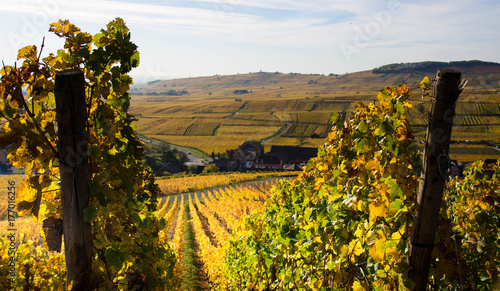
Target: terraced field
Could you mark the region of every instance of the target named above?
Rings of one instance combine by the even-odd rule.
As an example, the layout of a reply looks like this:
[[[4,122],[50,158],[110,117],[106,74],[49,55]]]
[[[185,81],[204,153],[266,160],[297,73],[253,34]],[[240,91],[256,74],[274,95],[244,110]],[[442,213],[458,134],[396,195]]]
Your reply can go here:
[[[138,117],[137,128],[139,133],[147,137],[182,146],[199,149],[209,155],[213,152],[222,154],[230,149],[234,149],[247,140],[253,139],[263,141],[269,140],[265,145],[267,149],[272,145],[294,145],[316,147],[322,144],[330,129],[328,121],[333,112],[342,113],[350,112],[358,102],[373,102],[378,91],[385,86],[392,86],[398,83],[404,83],[414,87],[428,73],[376,74],[367,71],[337,76],[307,75],[296,74],[262,73],[206,77],[162,81],[135,87],[133,91],[142,95],[134,95],[130,111]],[[468,85],[457,101],[452,140],[462,140],[485,141],[495,146],[500,143],[500,76],[500,71],[492,72],[476,69],[477,73],[464,72],[464,76],[469,79]],[[418,89],[414,89],[413,106],[408,117],[417,140],[423,140],[425,136],[431,100],[429,96],[421,97]],[[161,90],[174,86],[178,89],[186,90],[190,94],[179,96],[161,96]],[[499,157],[485,145],[478,148],[477,156],[486,158]],[[235,90],[244,90],[250,92],[246,94],[235,94]],[[493,81],[484,83],[485,78]],[[458,158],[468,158],[459,154]]]

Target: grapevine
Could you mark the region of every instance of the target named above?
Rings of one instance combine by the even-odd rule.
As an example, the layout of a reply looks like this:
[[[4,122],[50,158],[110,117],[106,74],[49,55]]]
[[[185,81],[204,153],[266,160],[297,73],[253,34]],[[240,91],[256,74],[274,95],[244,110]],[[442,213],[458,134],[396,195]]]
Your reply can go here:
[[[434,252],[438,259],[434,266],[433,276],[437,287],[442,288],[455,288],[466,287],[481,290],[491,290],[499,287],[493,283],[497,282],[500,272],[500,187],[500,160],[495,164],[486,164],[482,161],[477,161],[465,169],[464,180],[454,179],[448,182],[449,192],[445,197],[442,207],[442,222],[438,231],[440,243]],[[457,262],[457,252],[460,256]]]
[[[401,289],[412,288],[406,273],[408,267],[406,260],[410,224],[418,180],[415,174],[420,159],[412,146],[411,128],[407,120],[407,108],[412,107],[408,100],[411,91],[404,85],[397,88],[386,88],[378,94],[379,105],[357,104],[354,112],[343,121],[338,114],[332,116],[333,129],[315,158],[308,163],[299,177],[291,182],[280,182],[266,204],[265,212],[247,219],[232,241],[226,259],[226,267],[232,266],[237,271],[225,273],[234,288],[275,289],[318,289],[322,287],[331,287],[341,289],[381,288],[390,289]]]
[[[163,205],[158,211],[158,217],[160,218],[164,217],[164,216],[171,208],[170,199],[165,199],[167,200]]]
[[[180,257],[181,252],[182,248],[182,240],[184,233],[183,235],[184,230],[185,206],[184,196],[182,196],[180,203],[180,208],[177,219],[174,235],[172,242],[173,247],[176,252],[176,254]]]
[[[167,229],[168,230],[172,224],[176,213],[177,213],[178,208],[177,197],[176,197],[172,205],[164,217],[165,221],[165,229]]]
[[[217,240],[217,246],[221,245],[221,244],[226,242],[229,238],[229,234],[226,230],[222,228],[219,222],[215,217],[210,209],[206,206],[200,203],[200,201],[197,196],[195,196],[194,201],[200,213],[207,218],[210,230],[214,235]],[[215,212],[216,214],[216,209],[213,209]]]
[[[189,196],[189,202],[188,200],[189,209],[192,219],[192,223],[195,234],[195,237],[198,243],[200,250],[202,259],[205,266],[205,270],[209,276],[210,280],[215,286],[219,286],[221,284],[222,276],[223,276],[220,263],[222,260],[224,253],[224,246],[218,247],[213,245],[209,237],[205,233],[203,229],[202,224],[200,220],[199,215],[193,203],[191,196]]]
[[[41,53],[35,45],[20,49],[18,56],[19,65],[3,67],[1,71],[0,96],[1,119],[5,121],[0,138],[0,147],[8,149],[8,158],[14,167],[25,168],[25,178],[18,190],[17,203],[19,215],[24,216],[33,215],[38,221],[51,217],[62,218],[59,185],[59,160],[57,144],[57,131],[54,91],[54,79],[57,70],[78,69],[83,71],[86,81],[86,99],[88,115],[87,128],[90,192],[91,196],[90,205],[84,212],[84,219],[91,223],[94,249],[93,272],[91,280],[85,283],[95,287],[101,286],[127,288],[140,286],[151,288],[170,284],[169,278],[173,278],[174,254],[168,245],[159,245],[158,233],[160,226],[156,212],[158,188],[154,183],[152,172],[141,163],[145,148],[135,135],[134,117],[128,113],[130,102],[129,88],[133,80],[127,73],[139,64],[139,53],[135,44],[130,41],[130,33],[123,20],[118,17],[94,36],[81,30],[66,20],[52,23],[49,30],[65,40],[64,48],[41,59]],[[28,92],[24,97],[23,88]]]
[[[395,88],[386,88],[378,94],[378,104],[358,104],[353,112],[344,121],[337,115],[332,116],[333,129],[315,158],[308,163],[298,178],[290,182],[281,182],[273,189],[271,198],[266,202],[264,212],[255,214],[243,222],[230,243],[223,267],[228,285],[234,289],[301,289],[314,290],[325,288],[348,290],[412,290],[413,284],[408,276],[409,238],[411,231],[421,158],[412,145],[413,137],[408,121],[407,110],[413,106],[408,100],[412,93],[406,85]],[[486,166],[481,162],[476,162],[466,169],[466,179],[450,181],[438,224],[438,238],[433,254],[431,278],[431,288],[438,290],[469,287],[474,290],[491,290],[500,273],[498,238],[500,234],[499,213],[499,194],[500,164]]]

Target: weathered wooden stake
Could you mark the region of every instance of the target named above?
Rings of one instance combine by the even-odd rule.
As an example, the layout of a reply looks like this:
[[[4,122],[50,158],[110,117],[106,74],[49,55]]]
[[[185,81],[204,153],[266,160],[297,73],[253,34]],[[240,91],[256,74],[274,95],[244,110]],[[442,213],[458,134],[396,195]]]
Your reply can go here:
[[[461,80],[461,73],[453,70],[438,70],[437,75],[437,80],[433,89],[432,100],[423,161],[423,169],[420,180],[416,211],[412,231],[409,262],[411,268],[409,276],[415,284],[414,290],[426,290],[432,250],[434,245],[440,207],[443,195],[443,191],[446,178],[439,164],[447,160],[455,110],[455,103],[460,93],[459,87]]]
[[[90,224],[83,220],[83,211],[88,205],[90,196],[88,179],[87,138],[86,130],[87,114],[84,83],[84,74],[79,70],[66,70],[56,73],[55,84],[55,93],[59,142],[58,146],[61,182],[61,191],[64,243],[67,278],[67,285],[72,281],[73,286],[72,290],[85,290],[89,284],[88,280],[91,274],[91,266],[93,254],[93,249]]]

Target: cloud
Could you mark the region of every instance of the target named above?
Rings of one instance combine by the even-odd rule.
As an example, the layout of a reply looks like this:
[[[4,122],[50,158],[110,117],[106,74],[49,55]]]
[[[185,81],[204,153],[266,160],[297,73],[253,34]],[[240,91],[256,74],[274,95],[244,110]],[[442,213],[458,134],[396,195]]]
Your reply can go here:
[[[320,35],[334,28],[331,24],[334,13],[329,18],[323,10],[321,16],[315,16],[313,12],[318,10],[318,4],[313,3],[287,0],[267,1],[211,0],[200,1],[214,4],[210,8],[180,7],[140,3],[135,3],[112,1],[100,1],[96,0],[86,1],[77,0],[73,1],[51,0],[47,1],[23,1],[5,3],[3,7],[4,11],[35,15],[50,16],[53,22],[58,18],[83,21],[102,25],[104,20],[108,21],[115,17],[120,16],[129,24],[141,25],[142,29],[158,31],[163,28],[164,33],[184,33],[209,37],[210,35],[222,41],[229,41],[250,42],[274,45],[312,45],[325,44],[324,39]],[[250,6],[262,9],[276,9],[300,11],[304,16],[298,15],[292,18],[275,19],[259,15],[259,11],[248,12],[244,9],[239,8]],[[299,41],[303,36],[306,41]],[[53,8],[47,10],[47,6]]]
[[[47,35],[48,24],[59,19],[69,19],[84,30],[94,33],[115,17],[123,17],[132,31],[134,40],[140,41],[141,50],[155,56],[160,55],[167,51],[175,54],[177,59],[184,53],[181,69],[192,61],[192,54],[200,54],[201,48],[191,48],[197,45],[204,47],[211,43],[210,58],[230,59],[221,52],[221,48],[240,50],[244,47],[250,47],[245,58],[254,57],[268,63],[274,61],[278,52],[287,52],[296,54],[288,60],[282,60],[281,66],[290,66],[290,60],[306,68],[308,62],[316,69],[320,63],[327,71],[350,71],[370,68],[392,62],[427,60],[479,59],[499,61],[496,53],[500,40],[496,37],[500,23],[500,6],[497,0],[444,0],[440,1],[376,0],[205,0],[122,2],[114,0],[32,0],[16,1],[0,0],[4,25],[0,29],[0,34],[25,38],[23,45],[40,42],[42,35]],[[245,68],[245,62],[234,57],[228,62],[239,72],[238,64]],[[342,45],[351,47],[350,63],[342,49]],[[190,69],[197,69],[204,59],[199,59]],[[170,48],[159,51],[158,47]],[[12,45],[17,51],[18,45]],[[147,59],[144,54],[144,66]],[[302,71],[299,67],[293,71]],[[313,69],[301,69],[308,72]],[[173,45],[177,51],[172,52]]]

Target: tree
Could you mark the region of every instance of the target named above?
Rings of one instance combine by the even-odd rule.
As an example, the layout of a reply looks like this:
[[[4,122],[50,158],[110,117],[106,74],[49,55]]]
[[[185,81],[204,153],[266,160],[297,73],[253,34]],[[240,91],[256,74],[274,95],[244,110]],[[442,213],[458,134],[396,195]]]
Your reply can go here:
[[[20,216],[32,216],[39,220],[55,217],[60,218],[62,212],[58,182],[60,164],[70,162],[59,159],[57,144],[58,134],[54,97],[54,78],[57,70],[78,69],[84,71],[86,82],[86,99],[88,115],[86,136],[88,143],[88,156],[91,198],[88,207],[84,212],[84,219],[91,223],[95,257],[92,264],[94,272],[86,284],[91,287],[104,286],[115,288],[119,285],[129,288],[151,288],[173,284],[175,259],[173,251],[168,244],[160,241],[158,233],[162,223],[156,216],[157,195],[159,191],[150,168],[143,165],[144,145],[135,134],[134,117],[128,113],[130,102],[129,90],[133,80],[127,73],[139,65],[139,53],[135,44],[130,41],[130,32],[121,18],[117,18],[94,36],[84,32],[66,20],[52,23],[49,30],[65,40],[64,49],[58,50],[57,54],[50,53],[46,58],[40,59],[41,53],[35,45],[19,49],[18,60],[23,64],[4,67],[1,71],[0,95],[1,119],[5,121],[0,138],[0,147],[8,147],[8,157],[14,167],[26,169],[23,185],[18,188],[17,205]],[[24,87],[27,92],[26,97],[23,92]]]
[[[191,165],[189,165],[188,168],[188,172],[191,174],[196,174],[197,172],[197,170],[198,166],[193,164]]]
[[[202,173],[204,174],[213,173],[218,173],[220,171],[218,167],[214,164],[211,164],[207,166],[203,169]]]

